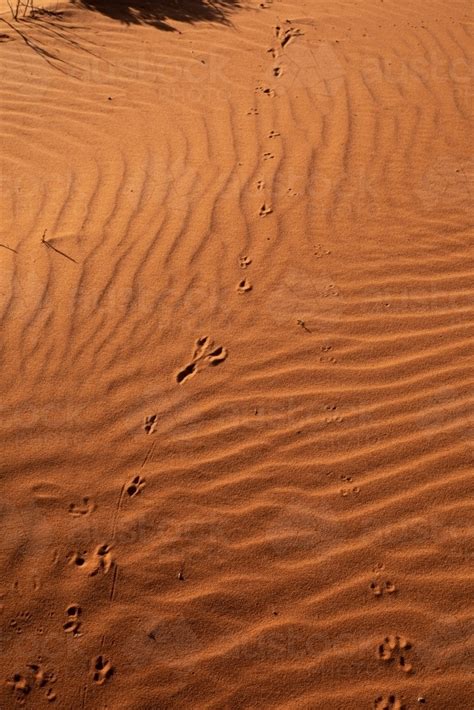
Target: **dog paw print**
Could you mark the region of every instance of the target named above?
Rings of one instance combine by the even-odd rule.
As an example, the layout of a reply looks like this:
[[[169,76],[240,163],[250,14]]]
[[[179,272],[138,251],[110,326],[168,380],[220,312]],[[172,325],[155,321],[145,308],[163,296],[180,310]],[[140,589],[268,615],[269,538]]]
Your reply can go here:
[[[151,415],[147,415],[145,418],[144,425],[143,427],[146,433],[149,435],[153,434],[156,429],[157,417],[156,413]]]
[[[247,111],[247,115],[258,115],[258,109],[254,107],[252,107]]]
[[[228,353],[226,349],[222,346],[215,347],[212,341],[207,336],[197,339],[194,350],[192,362],[185,366],[175,377],[179,385],[197,372],[198,370],[207,365],[212,366],[216,366],[223,362],[227,357]]]
[[[63,628],[66,633],[71,633],[73,637],[77,637],[81,635],[80,632],[81,623],[80,618],[82,612],[81,607],[75,604],[70,604],[66,610],[67,621],[63,624]]]
[[[407,661],[406,655],[412,648],[411,644],[405,637],[396,635],[390,635],[385,638],[383,642],[379,645],[377,653],[379,659],[385,662],[390,662],[397,661],[397,667],[406,673],[410,673],[413,669],[412,664]]]
[[[396,590],[396,586],[390,581],[386,581],[382,582],[372,581],[370,585],[370,589],[375,597],[381,597],[385,594],[393,594]]]
[[[237,287],[237,291],[239,294],[243,294],[247,293],[252,290],[252,286],[250,283],[247,279],[242,279],[239,283]]]
[[[84,497],[81,503],[69,503],[68,513],[73,517],[79,517],[86,516],[91,514],[95,508],[94,504],[90,502],[90,500],[88,497]]]
[[[395,695],[391,694],[387,696],[380,696],[375,699],[373,706],[374,710],[404,710],[402,703]]]
[[[129,497],[134,497],[140,493],[146,485],[146,481],[137,474],[132,480],[126,487],[126,492]]]
[[[94,682],[98,685],[103,685],[112,675],[114,670],[112,665],[110,661],[106,659],[103,655],[99,655],[94,659],[93,664],[93,678]]]

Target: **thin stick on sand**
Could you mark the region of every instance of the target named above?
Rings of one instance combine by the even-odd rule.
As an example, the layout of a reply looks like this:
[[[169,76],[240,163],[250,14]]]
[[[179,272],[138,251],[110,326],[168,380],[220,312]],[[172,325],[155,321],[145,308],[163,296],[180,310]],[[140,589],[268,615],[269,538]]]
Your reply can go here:
[[[42,237],[42,243],[59,254],[63,256],[69,260],[77,264],[78,262],[73,258],[55,247],[47,240],[45,238],[47,230],[45,230]]]
[[[0,247],[2,247],[15,253],[18,253],[17,250],[4,244],[0,243]]]

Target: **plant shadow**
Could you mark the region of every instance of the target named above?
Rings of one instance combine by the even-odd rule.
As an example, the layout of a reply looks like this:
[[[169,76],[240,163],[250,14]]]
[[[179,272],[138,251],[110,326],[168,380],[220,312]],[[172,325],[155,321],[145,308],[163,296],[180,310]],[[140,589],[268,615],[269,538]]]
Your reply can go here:
[[[177,31],[169,22],[173,21],[194,23],[202,21],[228,23],[228,15],[230,11],[239,7],[239,0],[75,0],[76,4],[114,19],[126,24],[145,24],[167,31]]]

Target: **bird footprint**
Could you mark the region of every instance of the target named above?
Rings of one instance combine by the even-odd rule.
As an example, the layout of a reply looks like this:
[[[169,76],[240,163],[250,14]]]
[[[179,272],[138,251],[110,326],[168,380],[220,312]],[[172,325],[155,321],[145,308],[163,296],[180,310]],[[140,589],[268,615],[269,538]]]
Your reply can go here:
[[[126,491],[129,497],[133,497],[139,494],[146,484],[146,480],[137,475],[132,480],[127,486]]]
[[[113,667],[110,661],[106,659],[101,654],[94,659],[93,665],[94,669],[93,674],[93,679],[96,684],[102,685],[110,678],[113,673]]]
[[[178,384],[181,384],[200,369],[207,365],[212,366],[216,366],[223,362],[228,356],[227,349],[222,346],[214,347],[214,343],[206,335],[196,340],[195,346],[191,363],[187,364],[184,368],[177,373],[176,378]]]

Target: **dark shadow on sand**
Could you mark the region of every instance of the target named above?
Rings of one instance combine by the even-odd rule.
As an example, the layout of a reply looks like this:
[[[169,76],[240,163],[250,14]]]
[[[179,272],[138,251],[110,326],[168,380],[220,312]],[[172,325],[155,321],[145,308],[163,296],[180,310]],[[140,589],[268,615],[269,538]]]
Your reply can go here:
[[[226,23],[229,12],[239,7],[239,0],[87,0],[76,0],[76,4],[101,13],[126,24],[147,24],[162,30],[175,31],[175,29],[169,22],[174,21],[194,23],[205,21],[210,21]]]

